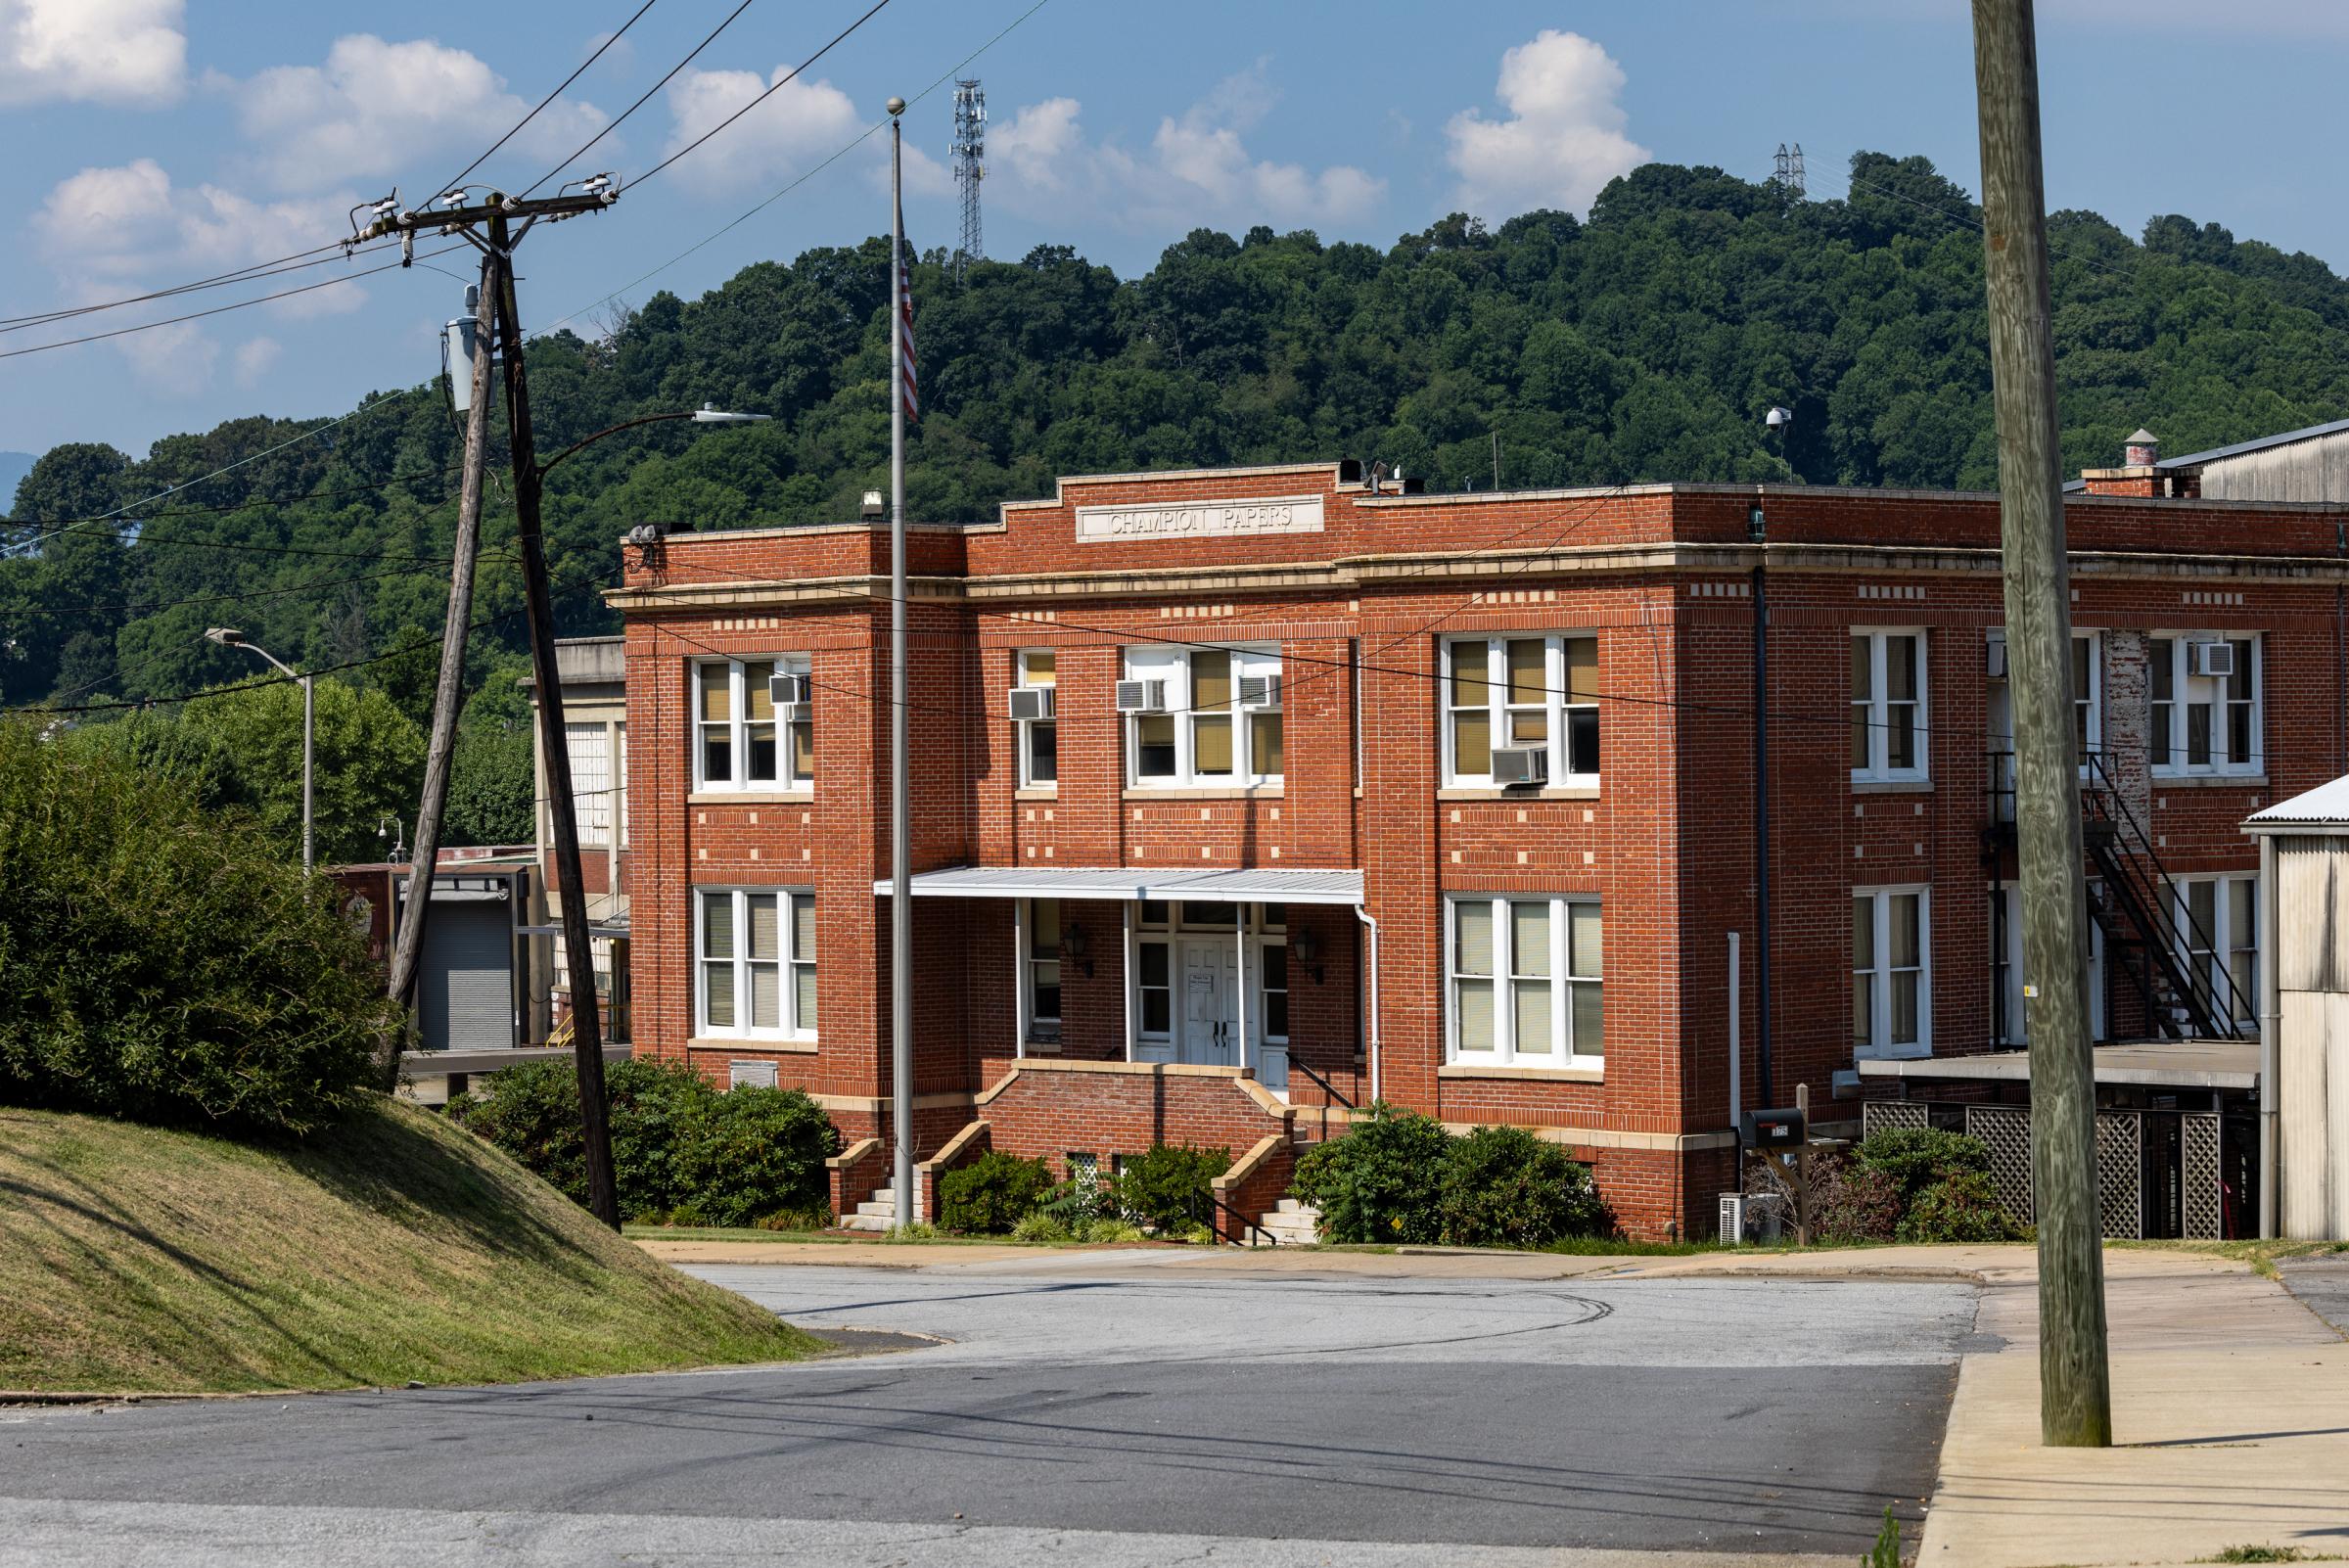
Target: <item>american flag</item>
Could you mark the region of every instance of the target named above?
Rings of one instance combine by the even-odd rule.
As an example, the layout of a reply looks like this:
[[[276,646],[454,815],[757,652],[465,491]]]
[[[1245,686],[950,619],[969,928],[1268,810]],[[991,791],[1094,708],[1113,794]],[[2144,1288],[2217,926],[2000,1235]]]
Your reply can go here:
[[[905,419],[910,422],[918,421],[920,412],[918,390],[918,362],[915,349],[909,269],[900,238],[896,242],[898,248],[897,258],[900,317],[900,337],[902,367],[902,393]],[[899,237],[904,232],[900,200],[898,207],[897,230]]]

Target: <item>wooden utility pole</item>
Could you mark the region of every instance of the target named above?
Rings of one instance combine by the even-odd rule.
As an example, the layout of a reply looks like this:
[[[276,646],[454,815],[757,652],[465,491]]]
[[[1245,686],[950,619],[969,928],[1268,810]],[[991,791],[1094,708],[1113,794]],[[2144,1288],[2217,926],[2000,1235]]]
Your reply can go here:
[[[416,818],[416,843],[406,909],[399,919],[391,968],[390,994],[405,1007],[412,1001],[436,871],[457,722],[464,701],[463,678],[478,556],[499,257],[487,254],[483,258],[457,528],[443,640],[422,795]],[[388,1077],[396,1082],[397,1049],[393,1049]]]
[[[578,1084],[590,1213],[616,1231],[621,1224],[612,1161],[598,1000],[557,655],[550,588],[545,566],[540,516],[542,471],[536,466],[522,339],[511,265],[501,261],[497,269],[500,295],[496,323],[503,350],[518,528],[517,534],[530,623],[538,726],[562,900],[561,920],[571,986],[575,1059]],[[509,257],[512,244],[504,215],[489,219],[489,247],[494,257]]]
[[[530,633],[539,743],[550,798],[547,803],[556,851],[555,880],[563,898],[562,926],[573,999],[574,1050],[577,1076],[589,1210],[615,1231],[621,1226],[612,1160],[599,1012],[555,641],[555,633],[540,524],[540,500],[544,471],[535,461],[512,260],[513,249],[533,225],[605,209],[618,200],[618,189],[609,175],[598,175],[553,198],[518,199],[492,191],[485,202],[418,210],[400,209],[395,196],[376,207],[374,219],[345,243],[354,246],[393,234],[411,236],[422,229],[461,235],[484,252],[484,323],[493,324],[505,358],[505,385],[516,493],[518,536]],[[493,347],[490,340],[477,336],[477,388]],[[473,417],[480,420],[483,399],[477,397]]]
[[[2006,635],[2014,734],[2018,848],[2032,1110],[2032,1155],[2038,1241],[2042,1438],[2047,1446],[2108,1447],[2112,1438],[2095,1142],[2094,1068],[2085,985],[2088,953],[2078,774],[2070,688],[2068,575],[2055,395],[2033,0],[1972,0],[1983,176],[1986,280],[1998,439]]]

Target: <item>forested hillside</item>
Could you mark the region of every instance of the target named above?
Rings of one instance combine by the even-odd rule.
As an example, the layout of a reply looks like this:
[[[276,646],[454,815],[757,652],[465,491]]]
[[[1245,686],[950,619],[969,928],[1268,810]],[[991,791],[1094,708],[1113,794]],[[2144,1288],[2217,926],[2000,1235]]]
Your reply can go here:
[[[922,519],[981,519],[1002,498],[1046,493],[1056,473],[1339,457],[1382,457],[1443,488],[1491,484],[1495,434],[1507,485],[1795,477],[1807,483],[1988,486],[1995,479],[1975,208],[1924,160],[1860,156],[1848,200],[1796,201],[1714,169],[1650,164],[1607,188],[1587,219],[1536,211],[1492,229],[1459,215],[1381,250],[1259,227],[1240,239],[1201,230],[1171,246],[1148,274],[1126,281],[1060,247],[973,267],[958,287],[935,254],[913,272],[926,415],[911,435],[909,503]],[[173,696],[257,672],[254,661],[202,641],[204,626],[232,622],[283,658],[348,670],[416,718],[428,697],[453,524],[458,434],[437,383],[402,391],[322,435],[130,513],[139,525],[80,524],[327,423],[248,419],[162,440],[137,459],[100,444],[46,453],[18,489],[0,569],[0,701],[79,705]],[[885,240],[756,264],[697,300],[659,293],[586,335],[568,329],[530,345],[540,453],[635,414],[714,404],[776,415],[775,424],[735,431],[668,424],[611,438],[560,468],[547,518],[566,631],[610,628],[591,585],[616,568],[616,536],[641,520],[707,529],[849,517],[887,465]],[[2349,286],[2320,261],[2168,215],[2134,238],[2092,212],[2052,220],[2066,457],[2072,468],[2113,459],[2125,433],[2145,423],[2174,453],[2349,414]],[[505,489],[492,491],[477,678],[504,680],[523,636]],[[1783,455],[1765,444],[1760,414],[1774,401],[1798,414]]]

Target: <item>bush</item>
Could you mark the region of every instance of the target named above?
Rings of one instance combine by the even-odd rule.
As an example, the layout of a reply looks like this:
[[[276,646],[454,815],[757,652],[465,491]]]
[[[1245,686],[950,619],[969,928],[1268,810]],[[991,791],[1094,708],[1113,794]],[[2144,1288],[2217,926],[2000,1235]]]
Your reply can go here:
[[[1922,1189],[1957,1172],[1977,1172],[1987,1176],[1990,1168],[1988,1147],[1979,1139],[1965,1134],[1927,1129],[1899,1129],[1875,1132],[1854,1147],[1850,1158],[1861,1169],[1878,1171],[1897,1187],[1905,1208]]]
[[[54,742],[35,721],[0,719],[0,1102],[229,1130],[308,1133],[371,1097],[379,1083],[378,1050],[398,1023],[359,939],[337,913],[330,884],[307,876],[244,816],[207,812],[184,769],[143,765],[135,748]]]
[[[1996,1242],[2019,1239],[2022,1228],[2004,1208],[1988,1175],[1974,1171],[1955,1169],[1917,1192],[1896,1229],[1897,1240],[1910,1243]]]
[[[1122,1215],[1161,1232],[1201,1222],[1212,1210],[1212,1180],[1229,1169],[1232,1160],[1228,1149],[1208,1150],[1186,1145],[1158,1145],[1128,1160],[1117,1178],[1116,1204]]]
[[[1438,1203],[1442,1238],[1448,1245],[1539,1247],[1560,1239],[1603,1234],[1612,1228],[1608,1213],[1596,1192],[1589,1168],[1571,1159],[1560,1145],[1544,1141],[1524,1127],[1482,1127],[1450,1142],[1443,1165]]]
[[[719,1090],[688,1064],[646,1058],[612,1064],[607,1070],[607,1101],[619,1206],[623,1218],[684,1224],[754,1225],[777,1216],[804,1218],[828,1204],[823,1160],[837,1150],[837,1134],[819,1106],[801,1090],[752,1087]],[[519,1161],[577,1203],[585,1203],[586,1186],[576,1070],[570,1062],[555,1059],[507,1068],[490,1078],[485,1091],[451,1103],[451,1118]]]
[[[1850,1160],[1814,1160],[1813,1222],[1816,1238],[1830,1245],[1893,1241],[1904,1215],[1904,1205],[1899,1185],[1882,1170],[1861,1166]]]
[[[990,1150],[967,1164],[945,1172],[939,1178],[940,1224],[949,1232],[998,1234],[1010,1232],[1036,1210],[1053,1184],[1044,1162]]]
[[[1011,1232],[1014,1240],[1025,1243],[1043,1244],[1067,1243],[1075,1238],[1070,1224],[1055,1214],[1040,1209],[1020,1220]]]
[[[1291,1187],[1295,1195],[1317,1210],[1322,1240],[1343,1243],[1434,1243],[1442,1233],[1437,1178],[1448,1151],[1449,1136],[1437,1121],[1379,1102],[1374,1102],[1344,1136],[1316,1144],[1299,1160]]]

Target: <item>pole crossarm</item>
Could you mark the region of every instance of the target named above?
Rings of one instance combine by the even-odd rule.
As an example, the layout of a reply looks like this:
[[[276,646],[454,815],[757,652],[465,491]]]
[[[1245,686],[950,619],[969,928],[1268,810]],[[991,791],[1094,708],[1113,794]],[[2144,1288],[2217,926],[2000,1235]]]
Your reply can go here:
[[[432,208],[379,210],[375,218],[342,243],[346,250],[393,235],[431,231],[446,235],[478,226],[517,221],[527,224],[541,219],[555,220],[604,210],[616,203],[621,192],[616,181],[601,190],[527,200],[494,193],[488,202],[436,210]]]

